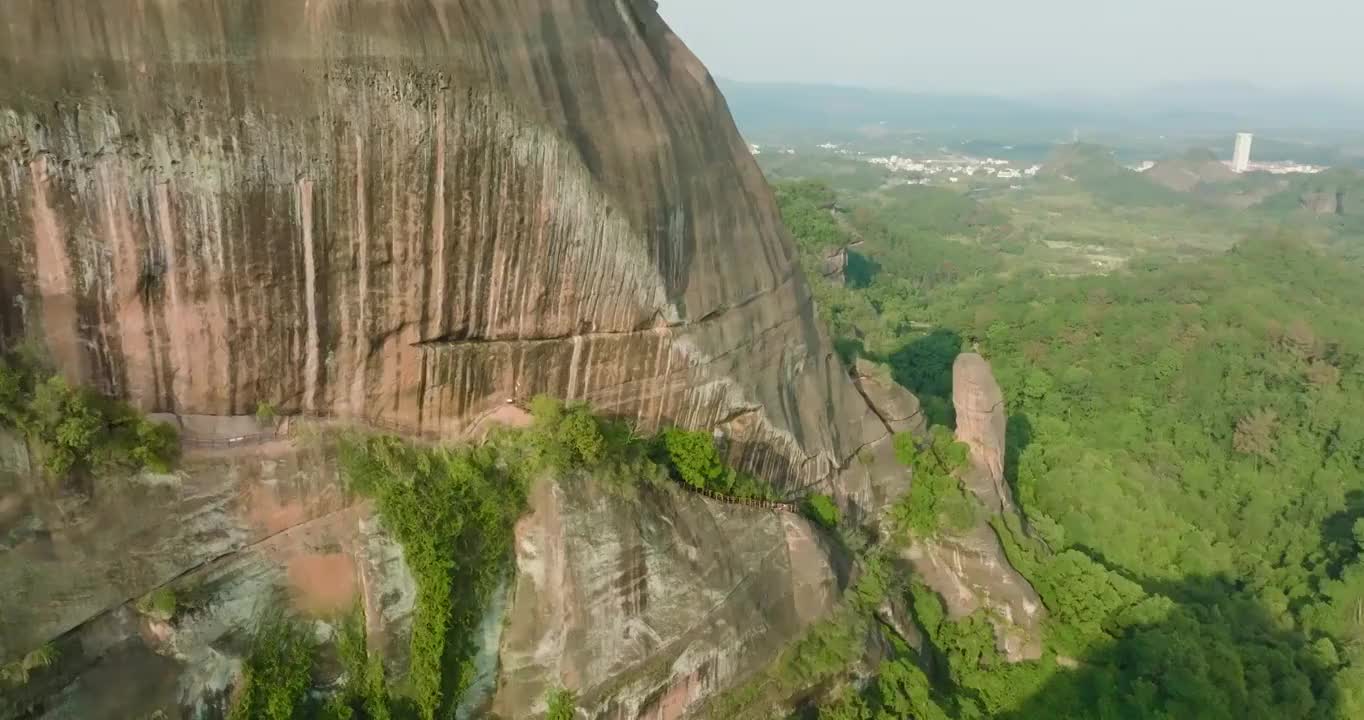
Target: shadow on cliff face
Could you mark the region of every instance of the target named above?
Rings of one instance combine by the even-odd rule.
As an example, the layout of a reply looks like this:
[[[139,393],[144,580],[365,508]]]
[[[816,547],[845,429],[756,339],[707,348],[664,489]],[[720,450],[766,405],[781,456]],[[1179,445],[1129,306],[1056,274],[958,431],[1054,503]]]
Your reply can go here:
[[[963,345],[963,338],[954,329],[938,328],[926,335],[912,340],[891,354],[888,359],[893,371],[894,380],[911,391],[919,398],[926,416],[931,424],[955,428],[955,414],[952,395],[953,364]]]

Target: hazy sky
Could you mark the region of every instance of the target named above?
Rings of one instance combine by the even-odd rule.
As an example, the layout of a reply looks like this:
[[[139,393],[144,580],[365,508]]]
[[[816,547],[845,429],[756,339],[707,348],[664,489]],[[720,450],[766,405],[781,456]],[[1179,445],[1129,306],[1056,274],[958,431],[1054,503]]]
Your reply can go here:
[[[934,91],[985,92],[1014,95],[1059,91],[1125,90],[1189,82],[1232,81],[1282,89],[1306,89],[1364,96],[1364,0],[660,0],[661,12],[678,34],[716,75],[734,79],[821,82]]]

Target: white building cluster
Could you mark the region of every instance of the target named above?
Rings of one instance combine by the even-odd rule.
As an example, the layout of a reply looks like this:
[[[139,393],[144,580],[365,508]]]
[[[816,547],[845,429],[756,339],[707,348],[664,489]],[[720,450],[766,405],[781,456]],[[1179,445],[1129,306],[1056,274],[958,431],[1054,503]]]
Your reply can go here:
[[[948,175],[951,182],[958,182],[961,176],[973,177],[979,174],[1002,179],[1015,179],[1034,176],[1040,171],[1040,165],[1034,165],[1023,169],[1012,167],[1008,160],[989,158],[984,159],[964,157],[939,160],[932,159],[916,160],[912,158],[894,155],[887,157],[873,157],[865,160],[869,163],[885,167],[893,172],[916,173],[927,176]]]
[[[1263,172],[1276,175],[1291,174],[1315,174],[1325,171],[1326,167],[1288,161],[1280,161],[1276,162],[1247,162],[1244,172]]]

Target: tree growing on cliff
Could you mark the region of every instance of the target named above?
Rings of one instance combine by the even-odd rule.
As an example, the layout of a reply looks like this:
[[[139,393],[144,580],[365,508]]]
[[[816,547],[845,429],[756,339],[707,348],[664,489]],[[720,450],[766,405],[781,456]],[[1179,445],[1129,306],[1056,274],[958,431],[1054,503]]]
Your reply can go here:
[[[841,521],[841,512],[832,499],[826,495],[817,493],[808,496],[802,504],[802,509],[806,516],[827,529],[833,530],[837,528]]]
[[[921,536],[931,536],[943,529],[963,530],[975,523],[977,510],[976,501],[962,489],[955,473],[965,464],[968,450],[964,444],[956,442],[950,430],[936,425],[932,431],[932,441],[921,449],[911,433],[898,433],[894,439],[895,455],[901,463],[913,469],[913,479],[910,491],[892,507],[892,515],[900,529]]]
[[[160,472],[168,471],[179,456],[179,439],[173,427],[147,419],[126,404],[100,395],[86,388],[73,387],[57,374],[40,381],[34,371],[15,358],[0,359],[0,423],[21,431],[39,448],[45,469],[53,476],[62,477],[80,468],[101,473],[114,473],[149,469]]]
[[[261,621],[245,664],[235,703],[228,714],[228,720],[290,720],[303,714],[308,690],[311,684],[311,670],[316,648],[311,629],[295,619],[271,613]]]
[[[441,717],[458,703],[475,676],[472,659],[477,649],[477,627],[488,601],[510,561],[514,523],[524,507],[526,490],[521,473],[509,472],[492,451],[476,449],[418,449],[391,437],[351,438],[341,443],[341,465],[353,489],[375,498],[386,529],[402,544],[407,563],[416,581],[416,604],[412,626],[408,686],[423,720]],[[525,462],[519,454],[509,460]]]
[[[576,693],[570,690],[560,688],[550,692],[548,703],[548,709],[544,720],[572,720],[576,717],[577,705]]]
[[[697,489],[706,489],[721,493],[727,492],[731,483],[727,477],[728,469],[721,459],[711,436],[704,432],[683,430],[675,427],[665,429],[660,435],[661,445],[671,466],[683,482]]]

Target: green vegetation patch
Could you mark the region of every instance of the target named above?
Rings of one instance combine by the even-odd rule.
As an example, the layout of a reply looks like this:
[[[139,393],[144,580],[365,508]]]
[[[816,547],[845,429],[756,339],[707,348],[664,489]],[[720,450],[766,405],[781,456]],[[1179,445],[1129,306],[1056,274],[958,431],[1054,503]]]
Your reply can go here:
[[[979,509],[976,500],[964,490],[955,474],[966,464],[968,448],[964,443],[956,442],[951,432],[942,426],[933,426],[931,433],[931,442],[923,448],[918,447],[915,438],[909,433],[898,433],[893,440],[897,460],[914,470],[910,492],[896,502],[892,509],[892,516],[899,527],[922,537],[930,537],[942,530],[967,530],[975,525]]]
[[[357,602],[355,609],[343,618],[337,630],[336,640],[337,652],[344,671],[344,682],[341,690],[327,698],[321,714],[322,720],[351,720],[361,718],[369,720],[388,720],[395,715],[390,706],[388,682],[382,660],[378,655],[369,651],[363,606]]]
[[[252,650],[246,660],[234,704],[228,716],[229,720],[289,720],[303,716],[311,683],[311,674],[317,645],[310,627],[301,622],[279,614],[271,614],[261,621],[254,636]]]
[[[666,428],[659,434],[655,444],[655,456],[670,469],[675,476],[688,486],[700,490],[706,490],[731,497],[747,499],[775,499],[776,493],[770,485],[749,474],[737,470],[727,465],[722,457],[711,434],[703,431],[688,431],[677,428]]]
[[[406,561],[417,582],[417,599],[412,629],[410,679],[411,693],[424,719],[441,716],[458,702],[473,679],[477,629],[488,598],[502,580],[510,563],[513,525],[525,506],[525,483],[514,473],[506,472],[491,447],[468,450],[415,448],[391,436],[349,438],[341,444],[341,463],[353,489],[376,499],[384,525],[403,546]]]
[[[38,363],[13,354],[0,359],[0,424],[22,431],[39,449],[45,467],[53,476],[62,477],[76,470],[103,474],[147,469],[157,472],[168,472],[179,457],[178,433],[170,425],[150,421],[126,404],[98,394],[86,388],[73,388],[60,376],[43,374]]]
[[[837,529],[841,522],[841,511],[830,496],[822,494],[813,494],[806,497],[801,504],[802,512],[810,519],[826,529],[832,530]]]
[[[55,663],[58,658],[56,650],[50,645],[45,645],[27,653],[22,657],[0,666],[0,685],[7,685],[13,687],[18,687],[27,684],[33,672],[40,669],[49,667]]]
[[[548,703],[548,709],[544,720],[572,720],[576,717],[577,703],[576,694],[572,691],[560,688],[550,693]]]
[[[178,599],[176,593],[170,587],[162,587],[151,592],[138,600],[137,605],[139,612],[163,621],[169,621],[175,616],[178,608]]]

